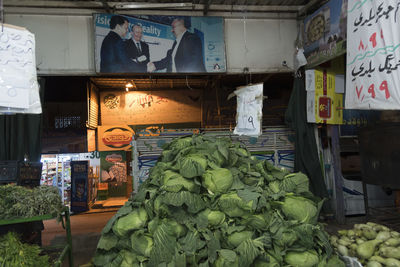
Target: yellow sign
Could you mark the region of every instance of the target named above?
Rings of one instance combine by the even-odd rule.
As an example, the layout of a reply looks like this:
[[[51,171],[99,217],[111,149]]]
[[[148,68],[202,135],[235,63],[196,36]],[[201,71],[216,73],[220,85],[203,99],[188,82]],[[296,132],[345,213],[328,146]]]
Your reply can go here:
[[[326,71],[316,70],[309,70],[306,75],[307,93],[307,116],[309,122],[333,124],[343,124],[343,94],[336,92],[336,77],[335,73]]]
[[[131,150],[131,143],[134,132],[128,125],[118,125],[116,126],[100,126],[96,129],[98,129],[98,151],[104,151],[125,150]]]

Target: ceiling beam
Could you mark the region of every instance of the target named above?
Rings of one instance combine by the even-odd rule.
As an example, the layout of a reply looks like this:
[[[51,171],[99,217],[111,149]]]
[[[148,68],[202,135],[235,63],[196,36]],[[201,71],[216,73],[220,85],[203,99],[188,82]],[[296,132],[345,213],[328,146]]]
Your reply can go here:
[[[103,6],[107,13],[113,13],[113,11],[112,11],[110,6],[108,4],[106,0],[101,0]]]
[[[211,0],[206,0],[206,2],[204,6],[204,11],[203,12],[204,16],[206,16],[208,12],[210,6]]]
[[[113,2],[104,0],[96,1],[77,1],[27,0],[22,0],[18,1],[14,0],[4,0],[4,7],[33,7],[46,9],[51,8],[70,8],[93,9],[107,9],[116,11],[121,10],[175,10],[200,11],[202,12],[207,11],[207,15],[211,12],[229,12],[233,13],[238,12],[278,12],[276,13],[286,12],[290,13],[294,12],[296,13],[304,9],[305,6],[266,5],[237,5],[215,4],[213,5],[211,0],[207,0],[206,4],[195,4],[190,2],[178,3],[166,3],[120,2]],[[322,0],[312,0],[307,6],[309,6],[311,2],[317,2]]]
[[[307,14],[309,10],[313,8],[318,5],[319,6],[321,6],[327,2],[329,2],[326,0],[311,0],[304,6],[300,9],[298,13],[299,17],[300,17]]]

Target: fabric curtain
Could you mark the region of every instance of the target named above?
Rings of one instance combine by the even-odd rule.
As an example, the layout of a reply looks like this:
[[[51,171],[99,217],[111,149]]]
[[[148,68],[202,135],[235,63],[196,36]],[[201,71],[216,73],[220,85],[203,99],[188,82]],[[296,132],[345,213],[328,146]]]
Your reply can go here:
[[[24,156],[27,155],[30,162],[39,162],[41,157],[41,147],[42,125],[42,114],[16,114],[14,115],[0,115],[0,161],[11,160],[16,160],[20,161],[24,160]],[[45,79],[38,76],[39,90],[42,104],[44,100],[44,95]]]
[[[322,170],[320,164],[314,131],[314,125],[310,123],[307,123],[306,102],[306,97],[305,82],[304,78],[295,77],[293,89],[286,112],[285,117],[286,124],[293,130],[295,131],[295,163],[294,165],[295,171],[301,171],[309,177],[310,181],[310,190],[317,196],[324,198],[328,198],[329,196],[325,183]],[[328,205],[326,201],[325,210],[326,212]]]
[[[16,160],[23,161],[26,154],[28,157],[29,161],[36,162],[40,161],[41,151],[41,130],[42,114],[18,114],[14,115],[0,115],[0,161],[9,160]]]

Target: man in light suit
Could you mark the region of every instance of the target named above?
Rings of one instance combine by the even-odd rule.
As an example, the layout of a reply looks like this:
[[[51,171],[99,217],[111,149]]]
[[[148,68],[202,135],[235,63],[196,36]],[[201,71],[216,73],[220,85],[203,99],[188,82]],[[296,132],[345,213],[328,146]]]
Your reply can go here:
[[[142,41],[142,34],[143,30],[141,25],[132,25],[131,32],[132,38],[126,41],[125,42],[126,53],[129,58],[133,61],[133,64],[130,64],[129,68],[129,72],[143,73],[147,72],[147,64],[150,60],[149,52],[149,48],[148,44]]]
[[[188,32],[183,19],[174,19],[172,23],[172,32],[176,39],[171,49],[167,53],[166,57],[156,62],[149,62],[147,65],[147,70],[150,72],[157,70],[165,69],[169,72],[206,72],[203,60],[203,52],[202,43],[199,37],[195,34]]]

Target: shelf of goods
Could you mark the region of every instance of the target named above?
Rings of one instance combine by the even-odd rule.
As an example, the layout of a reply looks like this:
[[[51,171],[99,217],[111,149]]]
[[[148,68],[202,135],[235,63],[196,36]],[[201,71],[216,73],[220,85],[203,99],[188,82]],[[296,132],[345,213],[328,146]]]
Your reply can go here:
[[[72,245],[72,240],[70,224],[70,217],[69,208],[64,206],[63,212],[60,214],[62,218],[61,221],[62,227],[65,229],[66,233],[67,242],[63,248],[62,252],[58,258],[54,263],[55,267],[61,266],[67,256],[68,258],[70,267],[74,266],[73,262]],[[53,219],[58,216],[53,216],[49,214],[46,215],[44,215],[27,218],[21,218],[5,220],[0,220],[0,226],[15,224],[31,222],[47,220]]]
[[[59,189],[61,197],[62,195],[63,205],[70,206],[71,179],[71,172],[70,161],[62,159],[54,158],[44,160],[43,164],[41,184],[44,185],[57,186]]]

